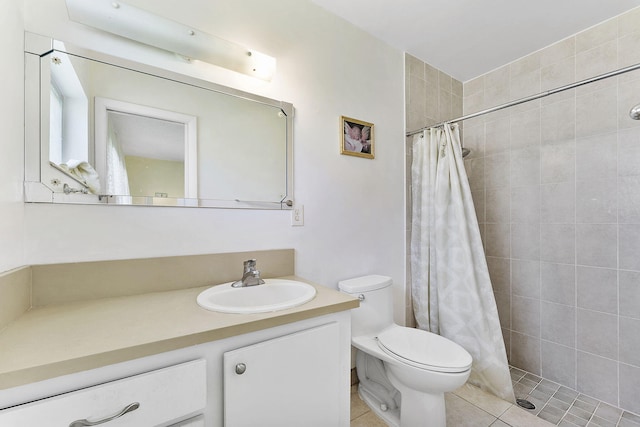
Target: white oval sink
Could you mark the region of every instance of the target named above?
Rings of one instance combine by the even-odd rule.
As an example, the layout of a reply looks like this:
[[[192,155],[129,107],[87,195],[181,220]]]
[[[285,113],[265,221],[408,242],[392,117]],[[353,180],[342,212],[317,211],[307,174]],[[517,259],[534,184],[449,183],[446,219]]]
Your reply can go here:
[[[197,298],[197,304],[208,310],[226,313],[258,313],[282,310],[303,304],[314,298],[317,290],[309,284],[292,280],[278,279],[264,279],[265,283],[260,285],[245,287],[232,287],[231,282],[211,287],[200,293]]]

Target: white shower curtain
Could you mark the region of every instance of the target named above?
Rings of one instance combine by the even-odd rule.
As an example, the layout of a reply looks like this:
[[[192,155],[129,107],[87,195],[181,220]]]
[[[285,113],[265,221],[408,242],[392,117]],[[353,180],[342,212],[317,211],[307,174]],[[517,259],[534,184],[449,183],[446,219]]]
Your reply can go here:
[[[111,124],[109,122],[106,149],[107,172],[105,177],[106,183],[106,191],[108,195],[123,196],[130,196],[129,180],[125,160],[125,156],[117,135]]]
[[[470,190],[462,158],[458,125],[445,125],[444,127],[432,128],[414,137],[412,171],[412,202],[411,267],[413,307],[418,327],[441,335],[463,346],[473,356],[473,364],[469,382],[510,402],[515,402],[498,315]]]

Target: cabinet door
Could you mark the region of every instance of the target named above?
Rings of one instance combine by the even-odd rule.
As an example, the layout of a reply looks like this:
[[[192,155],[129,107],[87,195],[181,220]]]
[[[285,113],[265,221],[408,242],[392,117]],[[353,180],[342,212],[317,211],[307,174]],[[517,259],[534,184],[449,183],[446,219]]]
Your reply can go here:
[[[293,426],[323,427],[339,425],[340,393],[339,326],[335,322],[224,353],[224,418],[226,427],[269,426],[286,427]]]
[[[205,427],[204,418],[203,414],[198,416],[194,417],[169,426],[167,427]]]

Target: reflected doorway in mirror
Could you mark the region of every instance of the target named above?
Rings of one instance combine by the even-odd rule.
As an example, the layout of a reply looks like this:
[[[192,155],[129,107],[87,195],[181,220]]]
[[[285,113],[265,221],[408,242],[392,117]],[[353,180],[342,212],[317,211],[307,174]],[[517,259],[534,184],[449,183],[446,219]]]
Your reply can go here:
[[[122,196],[146,196],[157,193],[167,194],[173,198],[197,198],[197,118],[193,116],[96,96],[95,101],[95,124],[96,164],[107,194]]]

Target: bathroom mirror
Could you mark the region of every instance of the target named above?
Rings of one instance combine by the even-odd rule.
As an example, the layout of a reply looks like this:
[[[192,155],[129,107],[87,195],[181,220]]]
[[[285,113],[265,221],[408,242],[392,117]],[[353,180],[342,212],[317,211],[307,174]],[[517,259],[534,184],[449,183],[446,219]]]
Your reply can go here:
[[[292,126],[293,106],[288,103],[258,96],[198,79],[76,47],[48,38],[27,33],[25,53],[27,91],[25,103],[26,136],[25,193],[28,202],[80,203],[273,209],[291,208],[292,190]]]

